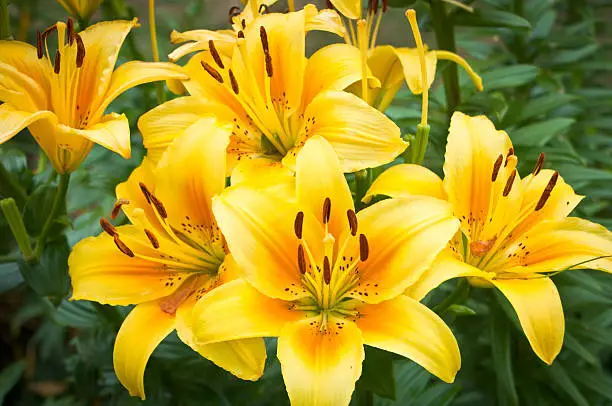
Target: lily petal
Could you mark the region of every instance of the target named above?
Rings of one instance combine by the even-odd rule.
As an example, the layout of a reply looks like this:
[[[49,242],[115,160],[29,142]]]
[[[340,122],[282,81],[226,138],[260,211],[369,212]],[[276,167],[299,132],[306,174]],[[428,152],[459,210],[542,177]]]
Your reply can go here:
[[[18,110],[9,104],[5,103],[0,106],[0,144],[1,144],[9,140],[23,129],[32,123],[39,120],[46,119],[56,122],[57,118],[51,111],[40,111],[33,113]]]
[[[329,230],[331,234],[337,237],[341,235],[343,231],[349,228],[347,211],[355,209],[349,188],[340,166],[337,156],[329,142],[319,136],[315,136],[307,141],[297,158],[296,173],[296,186],[297,200],[299,205],[306,208],[316,218],[322,221],[324,202],[328,197],[331,202],[331,214],[329,222]]]
[[[300,131],[298,138],[302,142],[314,135],[319,135],[329,141],[338,155],[343,172],[354,172],[365,168],[379,166],[394,160],[408,145],[400,137],[400,130],[389,118],[353,94],[335,91],[326,91],[317,95],[309,105],[304,114],[304,126]]]
[[[288,168],[284,166],[279,162],[274,160],[263,158],[241,160],[232,171],[231,176],[231,186],[240,184],[273,193],[288,201],[295,201],[296,179],[295,174]]]
[[[364,233],[368,239],[369,251],[369,258],[359,265],[359,284],[350,295],[368,303],[378,303],[392,298],[400,294],[409,286],[416,282],[431,265],[437,256],[446,246],[458,229],[458,221],[453,217],[450,205],[438,199],[427,197],[414,197],[407,199],[390,199],[380,202],[361,211],[357,215],[360,233]]]
[[[307,4],[304,6],[305,18],[305,32],[314,31],[324,31],[332,33],[342,37],[347,33],[339,15],[335,11],[327,9],[317,10],[315,5]]]
[[[313,318],[290,323],[284,327],[278,340],[277,356],[281,364],[283,376],[291,404],[295,406],[308,406],[312,405],[327,406],[335,406],[348,405],[357,380],[361,373],[364,356],[363,339],[359,330],[353,322],[331,317],[324,332],[321,331],[318,323],[321,318]]]
[[[371,70],[373,75],[380,81],[380,87],[368,90],[368,103],[383,112],[388,108],[397,92],[401,87],[404,81],[404,75],[403,66],[397,55],[395,47],[388,45],[383,46],[378,46],[373,49],[368,57],[368,65]]]
[[[341,14],[350,19],[357,19],[361,18],[362,13],[362,9],[361,0],[331,0],[332,5],[338,10]]]
[[[110,79],[110,83],[103,100],[97,110],[97,115],[102,115],[110,103],[125,91],[141,84],[165,80],[185,80],[189,78],[181,66],[170,63],[162,62],[153,62],[131,61],[123,64],[113,71]]]
[[[96,237],[89,237],[82,240],[74,246],[68,261],[73,290],[72,300],[90,300],[113,305],[125,305],[142,303],[168,296],[178,287],[167,283],[168,270],[160,263],[125,255],[117,247],[112,237],[106,234],[102,234]],[[144,232],[141,228],[129,225],[117,227],[117,231],[125,241],[127,245],[138,244],[139,251],[154,257],[158,255],[153,249],[147,250],[150,245]],[[178,272],[177,276],[184,278],[190,276],[190,272]]]
[[[58,132],[65,136],[76,136],[81,137],[98,144],[120,155],[125,159],[129,159],[131,155],[130,132],[129,123],[125,114],[120,114],[112,113],[103,117],[99,122],[84,129],[76,129],[62,124],[58,125]]]
[[[216,48],[219,53],[224,56],[231,57],[233,49],[236,43],[237,39],[235,32],[231,30],[220,30],[216,31],[206,30],[193,30],[184,32],[180,32],[173,30],[170,36],[171,44],[177,44],[192,41],[177,48],[167,56],[170,61],[175,62],[184,56],[193,52],[204,51],[209,49],[209,40],[213,40]]]
[[[285,323],[297,320],[303,317],[303,313],[290,309],[292,303],[270,298],[262,294],[243,279],[238,279],[219,286],[207,294],[197,302],[193,309],[193,322],[194,342],[199,346],[239,339],[247,339],[261,337],[277,337]]]
[[[43,61],[38,59],[36,47],[24,42],[18,41],[14,41],[0,40],[0,63],[11,66],[21,73],[35,81],[41,88],[45,90],[44,94],[38,94],[37,97],[46,99],[46,94],[49,87],[48,83],[45,77],[45,73]]]
[[[405,296],[400,296],[393,299],[377,304],[366,305],[359,309],[360,317],[355,321],[362,333],[365,344],[401,355],[414,361],[422,366],[431,373],[446,382],[452,383],[461,365],[461,360],[457,342],[452,332],[442,319],[431,310],[417,301]]]
[[[309,295],[301,287],[300,271],[298,267],[297,255],[299,242],[294,232],[294,221],[300,208],[276,196],[244,186],[239,185],[226,190],[220,196],[213,198],[213,209],[216,219],[236,262],[243,269],[246,279],[261,292],[270,297],[288,300],[295,300]],[[319,221],[305,211],[303,226],[303,238],[308,242],[310,250],[317,260],[322,259],[324,231]]]
[[[418,280],[404,291],[404,294],[416,300],[421,300],[431,291],[447,280],[460,277],[474,277],[489,280],[493,275],[482,271],[456,258],[451,251],[447,249],[440,253],[432,265]]]
[[[155,173],[157,197],[163,202],[168,213],[168,219],[176,229],[188,234],[193,238],[201,237],[205,241],[212,237],[212,229],[214,225],[212,210],[212,197],[218,194],[224,189],[226,168],[225,153],[232,129],[231,125],[218,124],[209,118],[205,118],[198,121],[189,128],[169,146],[159,162]]]
[[[506,297],[515,310],[524,331],[534,352],[546,363],[550,365],[561,350],[563,342],[565,323],[561,301],[557,290],[553,282],[547,277],[538,277],[533,279],[513,280],[495,279],[491,281]]]
[[[115,372],[122,385],[128,389],[130,395],[145,399],[144,380],[144,374],[147,362],[154,350],[168,334],[174,330],[175,318],[161,310],[157,302],[148,302],[136,306],[125,319],[117,335],[114,348],[113,357]]]
[[[388,169],[376,178],[362,200],[364,203],[369,203],[375,195],[384,195],[393,198],[409,197],[415,195],[429,196],[443,200],[447,199],[442,180],[432,171],[420,165],[408,164],[399,164]]]

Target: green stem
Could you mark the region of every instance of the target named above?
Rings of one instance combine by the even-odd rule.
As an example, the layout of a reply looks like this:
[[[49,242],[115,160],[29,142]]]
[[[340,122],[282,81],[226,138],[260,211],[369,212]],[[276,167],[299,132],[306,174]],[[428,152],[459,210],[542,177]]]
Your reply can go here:
[[[431,6],[432,22],[438,47],[440,49],[456,53],[454,27],[449,17],[446,12],[445,5],[443,0],[430,0]],[[453,113],[461,102],[460,91],[458,76],[458,69],[456,64],[449,64],[443,73],[445,91],[447,103],[447,110],[449,118]]]
[[[365,206],[361,201],[364,196],[371,185],[372,181],[371,170],[369,169],[363,169],[355,173],[355,194],[356,208],[357,210],[361,209]]]
[[[27,198],[27,194],[23,188],[19,184],[11,175],[1,162],[0,164],[0,196],[9,197],[13,197],[19,207],[23,207]]]
[[[3,255],[1,256],[0,257],[0,264],[5,263],[10,263],[19,261],[21,258],[21,256],[17,255]]]
[[[12,40],[12,38],[8,8],[8,4],[7,0],[0,0],[0,40]]]
[[[46,240],[53,224],[62,208],[65,204],[65,200],[70,178],[70,173],[59,174],[59,182],[56,194],[49,214],[37,242],[35,253],[35,257],[39,258],[42,253]]]
[[[459,299],[466,297],[466,293],[469,289],[469,285],[466,278],[460,279],[455,288],[444,300],[437,305],[432,308],[436,313],[440,315],[444,314],[449,307],[459,301]]]
[[[14,199],[12,198],[8,198],[0,201],[0,208],[21,251],[24,259],[27,261],[31,259],[33,254],[29,238],[19,210]]]

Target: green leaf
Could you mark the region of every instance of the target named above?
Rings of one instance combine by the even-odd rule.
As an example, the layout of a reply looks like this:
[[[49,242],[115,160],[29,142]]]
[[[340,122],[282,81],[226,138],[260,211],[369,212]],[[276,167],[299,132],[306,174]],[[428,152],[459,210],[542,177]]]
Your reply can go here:
[[[577,355],[589,364],[596,367],[599,363],[597,358],[588,350],[575,338],[570,334],[566,332],[564,342],[564,346],[566,347]]]
[[[100,321],[91,303],[86,301],[73,301],[63,300],[62,302],[53,315],[54,321],[60,325],[69,327],[80,328],[93,328],[97,326]]]
[[[362,369],[362,374],[358,382],[359,388],[362,390],[370,391],[384,398],[395,400],[396,396],[395,389],[395,378],[393,366],[393,355],[389,352],[372,347],[366,347],[365,356]]]
[[[600,47],[596,44],[590,44],[583,47],[577,49],[557,51],[553,53],[553,57],[547,61],[546,65],[559,65],[568,64],[580,61],[588,57],[596,52]]]
[[[23,283],[24,279],[19,271],[19,264],[14,262],[10,263],[0,264],[0,294],[4,293],[13,289]]]
[[[575,368],[577,369],[570,369],[569,374],[574,380],[590,390],[599,393],[607,399],[612,401],[612,377],[609,375],[601,371],[591,371]]]
[[[504,399],[510,405],[518,405],[518,396],[515,383],[512,364],[511,343],[511,333],[509,327],[509,322],[500,309],[494,308],[497,310],[492,309],[490,324],[490,331],[492,351],[493,362],[496,375],[498,395],[499,399]]]
[[[426,406],[445,406],[450,404],[462,388],[458,385],[451,385],[444,383],[438,383],[428,388],[421,396],[420,396],[414,401],[413,405]]]
[[[526,84],[536,79],[539,71],[538,67],[530,65],[514,65],[512,66],[503,67],[488,71],[482,74],[483,84],[485,91],[489,91],[521,86]]]
[[[15,362],[9,365],[0,372],[0,405],[2,405],[6,396],[14,386],[18,383],[22,376],[25,370],[26,363],[23,359],[22,361]]]
[[[559,361],[554,363],[549,367],[545,368],[552,381],[559,389],[567,394],[570,398],[574,400],[575,404],[579,406],[587,406],[590,404],[582,394]]]
[[[522,121],[537,117],[557,108],[563,106],[577,98],[576,96],[568,94],[549,94],[529,100],[524,106],[519,120]]]
[[[30,236],[35,237],[39,236],[42,230],[44,224],[51,210],[55,196],[57,192],[57,188],[53,185],[44,184],[36,188],[26,201],[23,214],[23,220]],[[62,229],[54,228],[51,235],[55,234]]]
[[[531,24],[527,20],[515,14],[499,10],[475,8],[473,13],[462,11],[456,14],[454,21],[455,25],[489,27],[502,27],[518,29],[531,29]]]
[[[57,302],[66,296],[69,287],[68,266],[68,259],[70,252],[70,248],[65,237],[63,237],[46,244],[39,263],[27,263],[23,261],[19,264],[23,277],[31,288],[37,293],[42,296],[50,296],[56,299]]]
[[[554,118],[548,120],[525,126],[509,132],[512,140],[514,144],[524,146],[542,146],[549,142],[552,138],[565,131],[576,121],[571,118]]]

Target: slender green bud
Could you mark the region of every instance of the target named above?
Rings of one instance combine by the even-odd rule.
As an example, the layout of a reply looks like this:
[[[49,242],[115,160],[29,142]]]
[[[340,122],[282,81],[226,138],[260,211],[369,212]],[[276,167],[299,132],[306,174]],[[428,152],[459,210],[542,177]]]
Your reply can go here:
[[[23,256],[26,261],[30,260],[33,256],[33,252],[28,235],[19,210],[14,199],[12,198],[8,198],[0,201],[0,207],[15,239],[21,251]]]

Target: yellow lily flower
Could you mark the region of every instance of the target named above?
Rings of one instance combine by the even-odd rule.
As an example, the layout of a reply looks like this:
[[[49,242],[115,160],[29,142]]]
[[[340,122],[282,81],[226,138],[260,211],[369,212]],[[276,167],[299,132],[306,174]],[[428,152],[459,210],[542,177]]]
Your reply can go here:
[[[204,119],[195,124],[192,130],[179,137],[168,149],[156,169],[146,157],[141,166],[132,173],[127,182],[118,185],[116,191],[118,199],[111,219],[122,209],[132,224],[115,227],[105,218],[100,221],[105,234],[84,239],[75,246],[69,258],[69,268],[73,289],[72,300],[91,300],[112,305],[136,305],[123,323],[117,336],[114,351],[114,364],[117,377],[133,396],[145,397],[143,377],[146,364],[155,347],[175,328],[181,340],[203,356],[242,379],[255,380],[262,375],[266,356],[263,339],[239,340],[203,345],[194,342],[191,327],[191,312],[194,305],[205,293],[236,278],[239,274],[230,256],[226,254],[226,246],[211,212],[212,197],[222,191],[225,185],[225,152],[231,131],[231,126],[216,124],[213,119]]]
[[[58,173],[68,173],[74,171],[86,157],[95,142],[125,157],[130,158],[130,136],[128,118],[123,114],[104,114],[109,104],[124,91],[139,84],[172,78],[179,79],[188,78],[181,67],[168,63],[128,62],[113,70],[121,45],[131,29],[137,25],[137,20],[101,22],[75,34],[73,23],[69,18],[68,23],[59,22],[38,35],[37,48],[20,41],[0,41],[0,101],[4,102],[0,107],[0,145],[27,127],[46,154]],[[58,47],[53,57],[48,53],[47,40],[55,31],[58,37]]]
[[[239,39],[231,59],[219,54],[214,46],[207,51],[195,55],[185,67],[192,79],[183,82],[191,96],[176,99],[157,107],[140,118],[139,125],[150,158],[156,160],[170,141],[200,117],[215,114],[218,119],[235,124],[228,152],[231,161],[227,168],[231,171],[239,161],[258,158],[265,164],[282,161],[287,167],[293,168],[297,153],[307,139],[314,135],[324,136],[333,146],[340,158],[343,171],[350,172],[390,162],[405,149],[406,143],[400,139],[400,130],[392,121],[357,97],[341,90],[361,77],[358,52],[338,53],[340,44],[328,46],[316,52],[307,60],[304,55],[308,15],[316,13],[314,6],[310,5],[303,10],[286,14],[271,13],[257,18],[243,31],[245,39]]]
[[[346,46],[358,48],[362,56],[363,66],[363,77],[362,82],[351,86],[350,91],[360,96],[371,105],[382,111],[386,110],[405,81],[412,94],[421,94],[424,90],[430,88],[434,79],[438,60],[449,60],[459,65],[466,70],[478,91],[482,91],[482,79],[471,67],[465,59],[454,53],[447,51],[425,49],[425,60],[427,84],[423,83],[419,55],[419,50],[415,48],[398,48],[388,45],[377,46],[376,42],[383,15],[387,8],[387,2],[383,0],[381,8],[378,0],[369,1],[365,20],[362,16],[361,1],[351,0],[331,0],[332,6],[345,17],[344,22],[348,28],[345,36]],[[380,82],[380,86],[371,86],[372,80],[368,83],[365,79],[369,72]]]
[[[535,353],[545,362],[550,365],[561,349],[564,335],[564,316],[559,295],[549,276],[568,269],[597,269],[612,273],[612,234],[602,226],[574,217],[566,217],[584,197],[575,194],[571,186],[566,184],[558,172],[542,168],[544,161],[543,153],[531,174],[521,179],[516,170],[517,160],[510,138],[504,131],[497,131],[492,123],[484,116],[470,117],[458,112],[453,115],[446,150],[443,181],[428,169],[415,165],[398,165],[384,172],[373,184],[365,197],[366,201],[376,194],[400,198],[415,195],[425,195],[447,200],[452,204],[455,216],[461,220],[461,230],[451,242],[448,250],[442,254],[420,282],[406,292],[417,300],[445,280],[457,277],[468,277],[472,285],[487,287],[494,286],[502,292],[514,307],[526,335]]]
[[[458,224],[446,202],[427,197],[388,200],[356,214],[348,185],[343,175],[343,170],[331,144],[321,137],[316,136],[307,141],[296,161],[296,200],[291,202],[248,186],[236,185],[213,199],[213,211],[234,258],[243,271],[245,279],[230,282],[209,293],[193,309],[195,342],[205,345],[230,340],[267,336],[278,337],[278,357],[281,363],[283,376],[292,405],[347,405],[361,372],[365,344],[408,357],[445,381],[452,382],[460,366],[460,354],[453,333],[436,314],[420,303],[402,294],[428,267],[458,229]]]
[[[79,20],[87,22],[91,19],[91,17],[101,4],[102,0],[57,0],[60,5],[71,15],[78,18]]]

